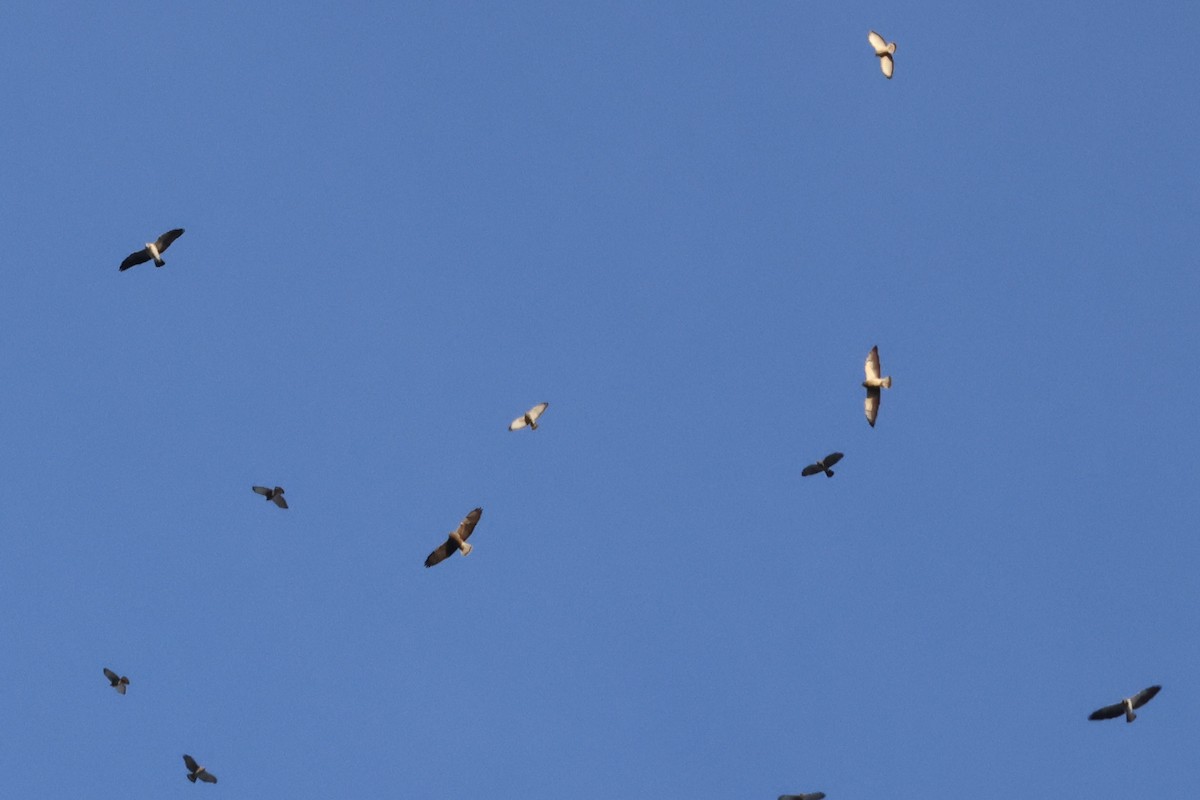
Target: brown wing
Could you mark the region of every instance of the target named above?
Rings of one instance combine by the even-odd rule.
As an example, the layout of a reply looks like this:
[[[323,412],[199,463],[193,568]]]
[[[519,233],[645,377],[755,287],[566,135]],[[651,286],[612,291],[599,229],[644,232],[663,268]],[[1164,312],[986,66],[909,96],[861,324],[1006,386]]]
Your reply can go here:
[[[844,454],[840,452],[835,452],[826,456],[821,462],[825,468],[829,468],[838,463],[844,456]]]
[[[267,487],[261,486],[252,486],[252,491],[256,493],[264,496],[270,498],[271,494],[271,489]]]
[[[463,541],[466,541],[470,536],[478,522],[482,513],[482,508],[475,508],[464,518],[457,530]]]
[[[1115,718],[1121,716],[1125,713],[1125,707],[1123,702],[1101,708],[1093,712],[1088,718],[1090,720],[1105,720]]]
[[[276,487],[276,491],[270,498],[280,509],[288,509],[288,505],[283,495],[283,491]]]
[[[206,770],[202,770],[197,774],[197,778],[202,781],[214,784],[217,784],[217,777]]]
[[[879,407],[881,390],[877,387],[867,387],[864,406],[865,416],[870,425],[874,427],[876,420]]]
[[[881,375],[880,361],[877,346],[874,346],[868,355],[864,365],[865,375],[868,380],[874,379],[878,380]]]
[[[126,257],[119,267],[119,271],[125,271],[133,266],[147,262],[151,259],[148,249],[144,248],[133,253]]]
[[[1152,699],[1161,689],[1160,685],[1155,685],[1142,690],[1129,699],[1134,709],[1140,708]]]
[[[160,254],[164,251],[180,236],[184,233],[184,229],[173,229],[161,235],[156,241],[155,245]]]
[[[458,550],[458,546],[453,540],[448,538],[442,545],[429,554],[425,562],[425,567],[429,568],[443,561]]]
[[[192,773],[196,772],[199,768],[199,766],[195,760],[188,754],[184,754],[183,759],[188,770]]]
[[[823,472],[823,467],[819,464],[812,464],[805,467],[802,471],[801,475],[806,477],[822,472]]]
[[[116,686],[119,681],[119,676],[107,667],[103,669],[103,673],[113,686]]]

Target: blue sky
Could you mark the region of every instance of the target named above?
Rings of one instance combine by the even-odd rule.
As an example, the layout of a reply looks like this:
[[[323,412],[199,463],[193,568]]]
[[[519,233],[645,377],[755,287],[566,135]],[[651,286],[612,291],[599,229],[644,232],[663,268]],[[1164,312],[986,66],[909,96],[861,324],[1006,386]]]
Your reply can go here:
[[[0,766],[8,797],[227,797],[762,798],[817,789],[837,798],[1185,797],[1200,779],[1189,722],[1200,712],[1194,419],[1200,121],[1186,33],[1200,28],[1196,4],[1023,3],[642,3],[168,4],[12,4],[0,13],[0,168],[9,201],[0,222],[7,266],[0,318],[0,634],[10,685],[0,696]],[[876,343],[893,381],[873,430],[862,419],[862,360]],[[484,507],[471,555],[425,570],[424,558],[473,506]],[[1086,722],[1087,713],[1155,682],[1165,687],[1136,724]],[[116,269],[130,250],[174,226],[187,229],[160,268]],[[898,43],[895,80],[883,80],[865,37],[872,27]],[[835,479],[799,478],[802,466],[834,449],[846,452]],[[538,432],[506,433],[511,418],[540,400],[552,403]],[[184,751],[219,775],[217,787],[185,782]],[[249,491],[250,484],[284,485],[291,508],[282,512]],[[125,698],[106,688],[104,665],[132,678]]]

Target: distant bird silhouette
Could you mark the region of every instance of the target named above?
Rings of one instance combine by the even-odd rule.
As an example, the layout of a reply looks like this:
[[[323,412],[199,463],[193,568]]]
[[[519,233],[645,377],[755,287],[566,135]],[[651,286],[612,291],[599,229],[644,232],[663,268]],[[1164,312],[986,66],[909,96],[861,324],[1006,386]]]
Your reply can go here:
[[[537,420],[548,407],[548,403],[543,402],[537,405],[532,408],[523,415],[512,422],[507,430],[512,431],[518,430],[527,426],[534,430],[538,429]]]
[[[267,487],[259,486],[251,486],[254,492],[264,496],[269,501],[274,502],[280,509],[287,509],[288,505],[283,496],[286,491],[281,487],[277,486],[272,489]]]
[[[126,695],[126,688],[129,684],[129,678],[124,676],[120,676],[105,666],[103,673],[110,682],[110,684],[120,695]]]
[[[880,401],[881,388],[889,388],[893,385],[891,377],[880,377],[881,370],[877,345],[869,353],[865,363],[865,379],[861,386],[866,387],[866,396],[864,408],[867,420],[873,428],[875,424]]]
[[[886,78],[890,79],[893,77],[894,65],[893,55],[896,51],[896,44],[893,42],[889,43],[879,34],[873,31],[869,31],[868,40],[874,49],[876,56],[880,58],[880,63],[881,69]]]
[[[143,249],[131,253],[120,265],[119,271],[123,271],[142,263],[153,260],[156,267],[163,267],[165,262],[160,255],[184,232],[183,228],[171,230],[161,235],[155,242],[147,243]]]
[[[1131,723],[1138,717],[1133,711],[1149,702],[1161,690],[1161,686],[1155,685],[1142,690],[1134,695],[1123,700],[1119,703],[1101,708],[1095,711],[1089,716],[1089,720],[1105,720],[1115,718],[1124,715],[1127,723]]]
[[[823,459],[805,467],[802,471],[801,475],[807,477],[824,471],[827,477],[833,477],[835,473],[829,468],[838,463],[843,457],[843,453],[839,452],[832,452]]]
[[[779,796],[778,800],[823,800],[827,796],[822,792],[816,792],[814,793],[810,793],[791,795],[783,795]]]
[[[195,783],[197,779],[201,781],[216,784],[217,780],[216,776],[208,772],[205,767],[198,765],[194,758],[184,753],[183,759],[189,772],[187,776],[190,782]]]
[[[474,508],[462,521],[456,530],[450,533],[446,541],[429,555],[425,561],[425,568],[434,566],[447,558],[457,550],[461,550],[464,557],[472,551],[472,546],[466,543],[466,539],[470,537],[482,514],[482,508]]]

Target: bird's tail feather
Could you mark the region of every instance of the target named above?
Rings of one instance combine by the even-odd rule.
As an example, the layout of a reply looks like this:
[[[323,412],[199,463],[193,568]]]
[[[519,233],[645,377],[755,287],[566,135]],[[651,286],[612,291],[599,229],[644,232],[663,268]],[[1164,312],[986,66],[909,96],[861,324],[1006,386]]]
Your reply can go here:
[[[461,551],[464,556],[469,555],[473,548],[473,546],[469,544],[464,542],[461,546]]]
[[[156,267],[161,267],[165,265],[165,260],[159,258],[155,258],[154,261]]]
[[[825,473],[828,478],[830,478],[834,476],[834,471],[830,469],[825,469]]]
[[[532,422],[531,421],[530,426],[532,430],[537,430],[538,426],[536,422]]]
[[[891,388],[892,384],[892,377],[888,376],[883,378],[880,385],[884,388]]]
[[[196,781],[196,775],[194,774],[189,773],[187,777],[190,782],[195,783]]]
[[[1132,723],[1137,717],[1136,713],[1130,709],[1127,709],[1125,713],[1127,723]]]
[[[888,53],[893,55],[896,51],[896,42],[891,42],[888,47]]]

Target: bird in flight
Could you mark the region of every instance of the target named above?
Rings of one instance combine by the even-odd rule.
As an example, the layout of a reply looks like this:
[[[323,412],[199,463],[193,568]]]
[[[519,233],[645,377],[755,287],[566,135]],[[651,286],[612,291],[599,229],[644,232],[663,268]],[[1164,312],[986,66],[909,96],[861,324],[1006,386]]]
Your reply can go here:
[[[835,474],[831,467],[840,461],[843,457],[843,453],[839,452],[833,452],[815,463],[807,466],[803,469],[801,474],[806,477],[817,473],[824,472],[826,476],[831,478]]]
[[[194,758],[184,753],[183,759],[189,772],[187,777],[190,782],[194,783],[198,780],[213,784],[217,783],[217,778],[207,771],[205,767],[198,765]]]
[[[537,421],[548,407],[548,403],[543,402],[533,407],[522,416],[514,420],[510,425],[508,430],[513,431],[521,429],[527,426],[534,430],[538,429]]]
[[[881,388],[890,388],[892,384],[891,376],[880,378],[881,370],[877,345],[868,354],[865,364],[865,379],[861,386],[866,387],[866,397],[864,406],[866,418],[870,425],[874,427],[880,402]]]
[[[779,796],[778,800],[823,800],[827,796],[822,792],[816,792],[814,793],[810,793],[791,795],[783,795]]]
[[[103,670],[105,677],[110,681],[110,685],[121,695],[126,694],[126,688],[129,684],[129,678],[124,676],[120,676],[105,666]]]
[[[120,264],[119,271],[123,271],[142,263],[153,260],[156,267],[162,267],[165,263],[161,255],[176,239],[184,233],[184,229],[180,228],[171,230],[161,235],[155,242],[147,243],[143,249],[133,252]]]
[[[465,557],[473,549],[471,545],[466,543],[466,539],[470,537],[482,514],[482,508],[474,508],[462,521],[456,530],[450,533],[446,541],[429,555],[425,561],[425,567],[432,567],[452,555],[456,550],[460,550]]]
[[[881,69],[885,77],[889,79],[893,78],[894,64],[893,55],[896,51],[896,46],[895,42],[888,43],[880,34],[873,31],[869,31],[868,40],[874,49],[876,56],[880,58],[880,63]]]
[[[1106,706],[1095,711],[1089,716],[1089,720],[1105,720],[1115,718],[1124,715],[1127,723],[1131,723],[1138,717],[1133,711],[1149,702],[1161,690],[1161,686],[1155,685],[1144,689],[1114,705]]]
[[[271,488],[260,486],[252,486],[252,490],[256,493],[265,496],[266,500],[273,502],[281,509],[287,509],[288,505],[284,497],[285,490],[278,486]]]

